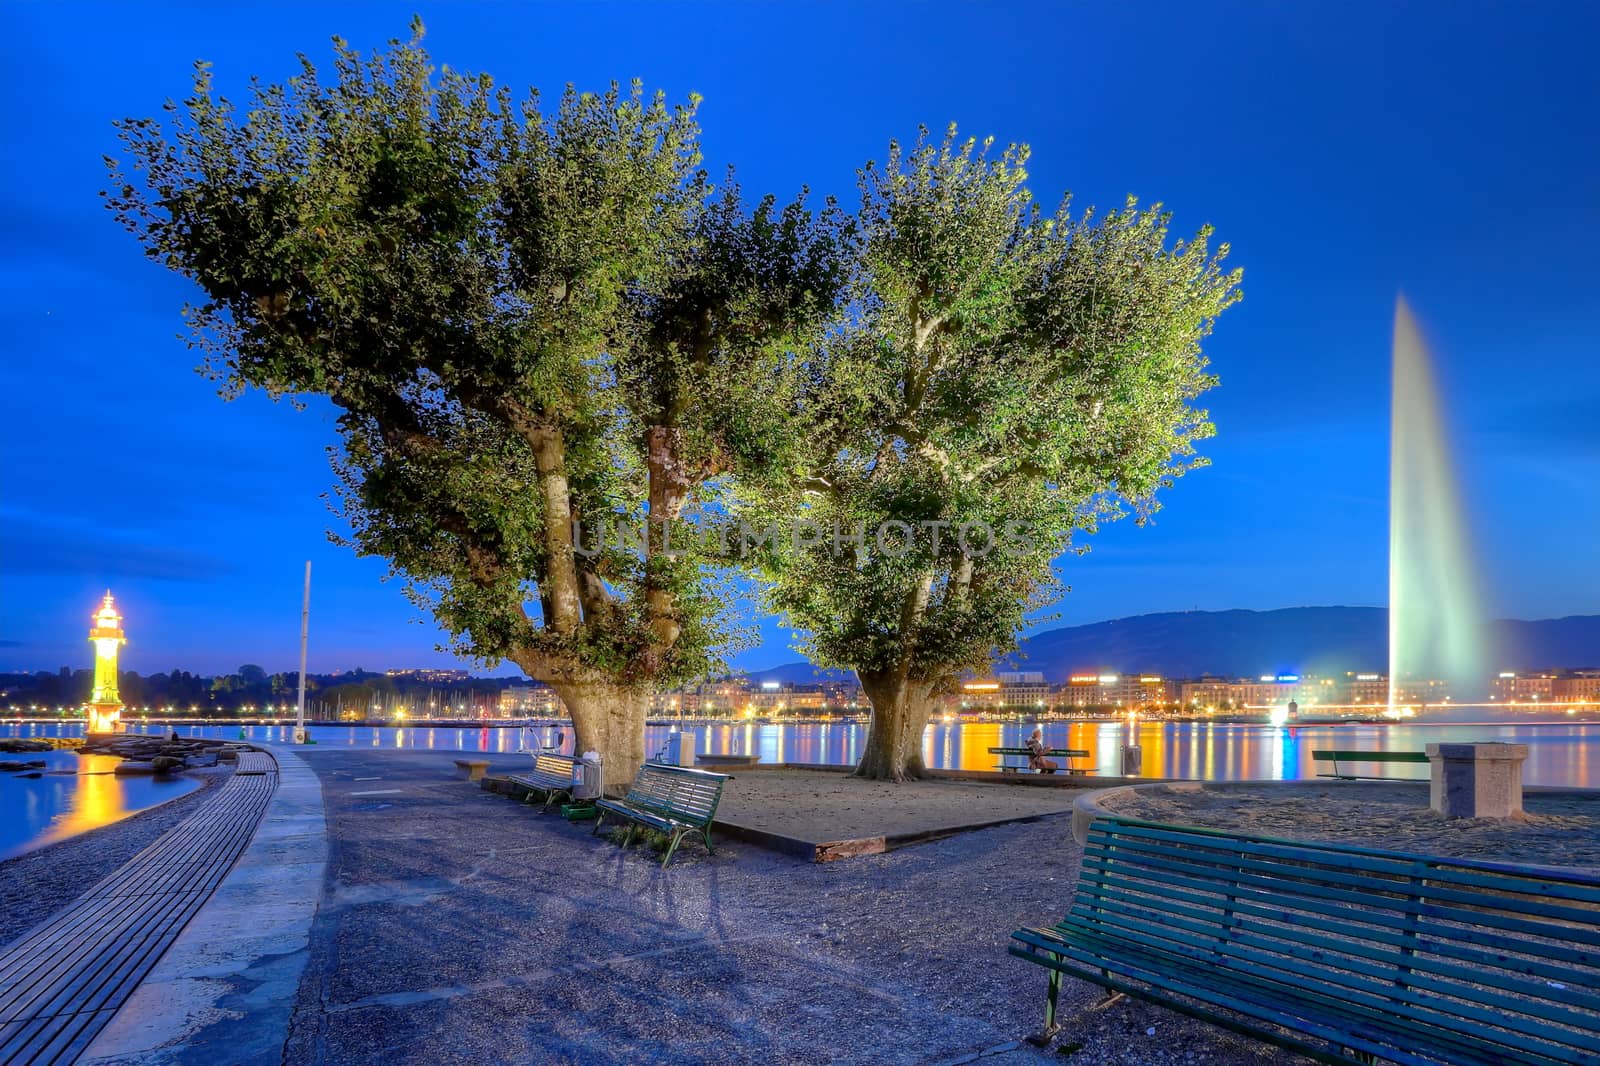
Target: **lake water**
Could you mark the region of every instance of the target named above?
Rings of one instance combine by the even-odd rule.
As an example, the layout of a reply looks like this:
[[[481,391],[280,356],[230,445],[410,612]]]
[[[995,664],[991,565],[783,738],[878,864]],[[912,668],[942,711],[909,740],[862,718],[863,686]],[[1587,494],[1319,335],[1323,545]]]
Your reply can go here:
[[[1600,787],[1600,722],[1455,724],[1437,723],[1356,724],[1290,726],[1144,721],[1136,726],[1145,776],[1210,780],[1281,780],[1314,777],[1319,768],[1311,759],[1312,749],[1331,748],[1419,751],[1428,743],[1491,740],[1529,744],[1531,753],[1524,769],[1525,782],[1538,785]],[[856,760],[867,734],[866,720],[842,720],[829,723],[788,723],[690,724],[685,729],[696,736],[698,751],[717,754],[758,754],[763,762],[850,764]],[[311,725],[308,732],[318,744],[378,748],[397,747],[513,754],[526,743],[520,727],[384,727]],[[1032,724],[965,721],[930,725],[925,740],[925,759],[931,767],[992,771],[996,760],[985,750],[992,746],[1021,746]],[[1091,757],[1076,764],[1104,774],[1119,773],[1119,753],[1128,727],[1121,721],[1045,722],[1045,739],[1048,746],[1088,750]],[[291,727],[283,726],[178,726],[181,735],[290,743]],[[0,737],[81,733],[81,726],[0,725]],[[562,751],[572,752],[572,728],[559,725],[534,729],[528,738],[536,747],[552,743],[557,731],[563,733]],[[1426,777],[1426,766],[1371,767],[1392,776]],[[648,751],[661,749],[669,728],[650,726],[647,737]]]
[[[32,780],[11,772],[0,773],[0,860],[107,824],[200,787],[199,782],[189,778],[118,777],[112,770],[122,759],[103,755],[79,755],[69,750],[44,753],[0,754],[0,759],[26,761],[43,760],[48,764],[42,776]],[[0,736],[44,735],[13,726],[0,729]]]

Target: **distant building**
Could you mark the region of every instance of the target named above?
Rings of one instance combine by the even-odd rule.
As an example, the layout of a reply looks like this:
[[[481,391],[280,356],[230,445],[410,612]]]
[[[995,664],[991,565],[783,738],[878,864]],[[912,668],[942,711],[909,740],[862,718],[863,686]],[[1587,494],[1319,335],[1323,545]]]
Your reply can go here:
[[[1239,710],[1287,705],[1294,701],[1301,709],[1340,703],[1342,692],[1335,678],[1293,674],[1272,674],[1249,678],[1229,679],[1209,677],[1183,682],[1180,688],[1180,702],[1185,708],[1208,710]]]
[[[384,674],[391,679],[415,681],[432,684],[448,684],[469,681],[471,676],[469,671],[458,669],[420,668],[388,669]]]
[[[1527,673],[1503,672],[1491,681],[1492,698],[1500,702],[1517,703],[1551,703],[1574,704],[1600,702],[1600,669],[1578,669]]]
[[[1344,702],[1353,705],[1387,706],[1389,701],[1389,680],[1384,674],[1370,673],[1346,673],[1343,696]]]
[[[568,712],[562,700],[555,690],[545,685],[510,686],[502,690],[499,697],[499,709],[502,717],[568,717]]]
[[[1501,672],[1491,683],[1491,695],[1494,700],[1505,702],[1550,702],[1554,699],[1557,676],[1553,672],[1522,674],[1512,672]]]
[[[1148,708],[1169,705],[1177,700],[1177,685],[1160,676],[1152,674],[1125,674],[1109,672],[1069,674],[1068,680],[1054,693],[1054,703],[1058,706],[1075,709]]]
[[[970,712],[998,710],[1044,710],[1052,701],[1052,692],[1042,672],[1026,671],[1001,672],[991,678],[972,679],[959,684],[955,698],[958,708]]]
[[[748,708],[754,710],[749,698],[750,688],[745,679],[725,678],[692,685],[684,685],[672,690],[658,692],[652,699],[652,713],[661,716],[675,717],[680,716],[728,717],[743,713]]]
[[[1582,670],[1568,673],[1557,678],[1553,690],[1553,697],[1558,703],[1600,703],[1600,670]]]
[[[846,713],[861,707],[859,686],[852,680],[820,680],[816,682],[791,682],[769,681],[753,683],[746,677],[728,677],[658,692],[652,699],[651,713],[660,717],[694,717],[733,718],[774,715]]]
[[[1435,704],[1447,701],[1451,695],[1451,689],[1448,681],[1440,679],[1414,680],[1408,679],[1395,683],[1391,682],[1394,689],[1394,702],[1413,704]]]
[[[1235,683],[1224,678],[1207,676],[1199,679],[1182,682],[1180,686],[1180,702],[1185,708],[1199,710],[1233,709],[1235,705]]]

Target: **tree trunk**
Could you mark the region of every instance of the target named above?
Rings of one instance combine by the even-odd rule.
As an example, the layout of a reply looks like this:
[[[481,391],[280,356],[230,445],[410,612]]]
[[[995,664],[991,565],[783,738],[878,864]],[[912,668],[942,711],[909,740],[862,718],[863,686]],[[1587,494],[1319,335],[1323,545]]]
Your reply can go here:
[[[857,777],[898,782],[919,779],[925,775],[923,744],[925,729],[932,707],[932,683],[896,677],[892,675],[877,676],[858,673],[862,688],[873,706],[867,742],[854,773]]]
[[[645,758],[645,728],[653,691],[649,685],[624,685],[601,681],[585,682],[555,682],[552,686],[565,703],[572,717],[576,739],[574,751],[578,756],[593,749],[602,755],[605,789],[608,794],[625,792]]]

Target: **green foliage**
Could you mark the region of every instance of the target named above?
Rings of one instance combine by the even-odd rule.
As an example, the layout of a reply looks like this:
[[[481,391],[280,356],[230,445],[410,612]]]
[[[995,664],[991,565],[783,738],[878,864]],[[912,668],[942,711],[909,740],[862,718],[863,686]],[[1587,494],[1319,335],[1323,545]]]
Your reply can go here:
[[[573,551],[571,523],[606,514],[673,516],[742,456],[760,453],[782,397],[753,397],[747,373],[782,361],[821,324],[842,281],[835,260],[843,222],[831,204],[815,214],[800,200],[779,209],[770,198],[747,210],[733,181],[716,190],[700,170],[695,97],[676,107],[635,85],[590,95],[568,88],[552,110],[533,92],[518,101],[488,78],[433,67],[415,23],[412,38],[365,58],[337,39],[331,80],[302,57],[302,72],[283,85],[255,85],[242,111],[215,93],[207,66],[198,66],[193,95],[160,122],[130,119],[119,124],[131,169],[113,161],[109,206],[154,260],[194,280],[205,298],[187,312],[206,367],[229,397],[251,387],[284,397],[324,397],[338,409],[340,502],[356,550],[385,557],[453,637],[457,650],[489,662],[508,656],[541,680],[666,681],[704,673],[731,636],[698,557],[612,548],[591,557]]]
[[[1106,215],[1039,212],[1025,185],[1026,150],[1014,147],[997,155],[952,131],[940,142],[923,139],[862,170],[858,257],[846,313],[797,376],[792,466],[747,479],[740,498],[748,518],[812,521],[829,535],[813,547],[780,546],[763,557],[771,604],[806,635],[806,651],[820,664],[855,667],[863,678],[940,683],[1013,647],[1025,615],[1060,591],[1051,563],[1079,535],[1131,510],[1143,519],[1155,509],[1157,492],[1200,463],[1193,446],[1213,429],[1193,400],[1213,383],[1200,349],[1217,315],[1238,298],[1239,273],[1222,271],[1226,247],[1210,252],[1206,230],[1189,242],[1168,243],[1168,214],[1133,203]],[[876,530],[902,522],[915,533],[878,544]],[[864,545],[839,544],[864,527]],[[971,522],[967,544],[955,533]]]

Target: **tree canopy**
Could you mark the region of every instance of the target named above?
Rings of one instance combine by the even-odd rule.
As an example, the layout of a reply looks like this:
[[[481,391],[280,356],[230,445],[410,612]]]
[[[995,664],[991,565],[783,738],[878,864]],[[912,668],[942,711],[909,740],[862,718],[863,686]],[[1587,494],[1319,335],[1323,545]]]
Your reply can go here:
[[[1060,590],[1052,561],[1103,520],[1155,510],[1158,491],[1201,462],[1193,448],[1212,428],[1195,400],[1212,383],[1200,345],[1239,289],[1208,234],[1170,242],[1168,215],[1132,202],[1107,214],[1040,211],[1026,187],[1026,149],[926,136],[861,171],[859,210],[745,197],[733,173],[714,183],[701,167],[695,97],[674,105],[639,86],[518,98],[486,76],[434,68],[416,23],[411,37],[365,58],[336,38],[331,77],[302,57],[300,73],[283,84],[253,83],[248,106],[235,108],[198,64],[193,94],[159,120],[119,122],[128,163],[113,161],[109,206],[154,260],[194,280],[204,298],[186,310],[194,343],[226,397],[257,388],[277,397],[326,399],[338,413],[337,496],[355,550],[384,557],[467,657],[511,661],[557,690],[572,712],[580,747],[606,754],[608,783],[625,782],[643,757],[644,715],[654,687],[706,675],[738,638],[716,575],[733,560],[706,541],[665,532],[698,506],[790,527],[757,554],[770,603],[804,633],[817,663],[855,668],[875,710],[863,773],[896,778],[920,772],[920,739],[932,693],[1013,646],[1027,613]]]
[[[1067,200],[1051,215],[1035,207],[1026,184],[1026,149],[1013,147],[991,157],[991,145],[959,139],[953,127],[943,140],[922,139],[861,171],[858,256],[844,314],[805,367],[793,424],[805,441],[794,476],[746,480],[746,513],[804,523],[824,534],[789,538],[764,557],[770,604],[806,635],[805,649],[817,664],[855,668],[875,711],[861,772],[896,779],[921,772],[921,736],[931,696],[967,669],[983,669],[1014,645],[1027,613],[1061,591],[1052,561],[1098,524],[1132,511],[1142,520],[1157,508],[1157,492],[1203,462],[1193,449],[1213,428],[1193,401],[1213,383],[1200,348],[1216,317],[1238,298],[1239,273],[1223,271],[1226,245],[1212,253],[1204,229],[1192,241],[1169,242],[1169,217],[1159,207],[1073,214]]]
[[[109,206],[155,260],[195,280],[205,299],[186,311],[207,369],[230,395],[255,387],[281,397],[323,396],[338,409],[340,501],[357,551],[386,557],[465,654],[487,661],[507,658],[557,689],[573,711],[580,744],[608,754],[608,777],[629,775],[642,756],[644,707],[651,685],[704,674],[731,634],[695,551],[662,552],[654,540],[575,551],[574,524],[608,515],[666,521],[780,424],[771,395],[752,391],[750,372],[793,351],[832,312],[839,283],[839,212],[764,199],[748,206],[732,176],[717,188],[700,169],[695,97],[674,106],[636,85],[591,95],[569,88],[552,108],[533,91],[518,100],[486,76],[434,69],[415,23],[412,38],[365,58],[337,39],[330,80],[303,57],[301,73],[280,86],[256,83],[242,112],[215,91],[206,65],[198,65],[193,94],[159,121],[132,118],[119,124],[130,166],[113,161]]]

